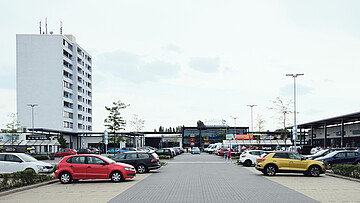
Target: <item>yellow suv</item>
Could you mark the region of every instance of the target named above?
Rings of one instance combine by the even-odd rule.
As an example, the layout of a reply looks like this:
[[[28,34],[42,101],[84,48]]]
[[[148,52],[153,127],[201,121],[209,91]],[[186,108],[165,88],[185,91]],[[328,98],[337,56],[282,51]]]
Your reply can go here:
[[[275,175],[277,173],[304,173],[304,175],[313,176],[318,176],[323,173],[325,173],[325,168],[323,162],[312,160],[307,159],[296,153],[292,152],[287,152],[278,151],[272,152],[267,155],[267,156],[256,159],[256,166],[255,164],[256,169],[262,172],[266,175],[271,176]]]

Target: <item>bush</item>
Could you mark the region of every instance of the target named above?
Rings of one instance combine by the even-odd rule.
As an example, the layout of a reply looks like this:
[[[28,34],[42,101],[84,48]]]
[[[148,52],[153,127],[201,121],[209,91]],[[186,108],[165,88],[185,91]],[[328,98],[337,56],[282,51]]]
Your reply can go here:
[[[241,157],[239,156],[232,156],[231,159],[239,159]]]
[[[49,156],[47,155],[32,155],[35,159],[40,160],[48,160],[49,158]]]
[[[332,171],[336,174],[342,175],[344,176],[356,178],[360,178],[360,165],[342,164],[344,165],[334,165],[332,169]]]
[[[19,187],[36,183],[43,182],[49,180],[54,179],[54,176],[36,174],[34,170],[24,170],[26,171],[22,171],[9,174],[2,174],[2,181],[0,181],[0,191],[8,189],[15,187]]]
[[[159,155],[159,159],[170,159],[170,156],[166,155]]]
[[[115,156],[113,155],[107,155],[107,157],[111,159],[111,158]]]

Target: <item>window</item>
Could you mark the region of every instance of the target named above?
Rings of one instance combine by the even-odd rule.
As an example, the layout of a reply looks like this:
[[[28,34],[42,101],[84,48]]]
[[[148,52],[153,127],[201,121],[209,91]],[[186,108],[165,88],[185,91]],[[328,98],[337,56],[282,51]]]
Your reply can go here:
[[[334,156],[338,158],[346,157],[346,152],[341,152],[336,155]]]
[[[0,154],[0,161],[5,161],[5,154]]]
[[[22,162],[22,160],[16,156],[14,155],[8,154],[6,158],[6,161],[15,162]]]
[[[68,112],[64,111],[64,118],[71,118],[72,120],[73,116],[73,113]]]
[[[77,157],[73,157],[69,158],[66,162],[71,163],[81,164],[85,164],[85,157],[83,156],[79,156]]]
[[[290,159],[296,159],[301,160],[301,156],[297,154],[293,153],[290,153],[288,154]]]
[[[64,121],[64,128],[71,128],[72,130],[73,126],[73,123],[71,122]]]
[[[68,92],[64,91],[64,96],[65,98],[69,98],[72,99],[72,94]]]
[[[69,102],[65,101],[64,102],[64,107],[69,108],[73,108],[73,104]]]
[[[98,164],[96,165],[106,164],[106,162],[99,158],[95,157],[88,156],[87,158],[88,162],[88,164]]]
[[[136,159],[137,158],[137,154],[135,153],[131,153],[126,155],[126,159]]]
[[[125,158],[125,154],[121,154],[119,155],[114,157],[114,159],[115,161],[120,160]]]
[[[141,153],[137,155],[140,157],[138,158],[144,159],[149,158],[149,155],[145,153]]]
[[[289,157],[288,153],[277,153],[272,157],[275,158],[283,158],[288,159]]]
[[[347,152],[347,157],[352,157],[357,156],[357,153],[355,152]]]
[[[64,88],[65,87],[69,89],[72,89],[72,84],[66,81],[63,81]]]

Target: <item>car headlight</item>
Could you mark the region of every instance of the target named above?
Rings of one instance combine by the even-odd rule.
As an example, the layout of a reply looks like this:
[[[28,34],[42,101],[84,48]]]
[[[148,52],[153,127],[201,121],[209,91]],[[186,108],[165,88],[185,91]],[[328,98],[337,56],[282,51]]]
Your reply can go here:
[[[39,165],[37,165],[37,166],[39,170],[42,170],[46,167]]]
[[[135,168],[128,167],[124,167],[124,170],[129,171],[133,171],[134,169]]]
[[[321,160],[321,165],[325,166],[324,162],[322,161]]]

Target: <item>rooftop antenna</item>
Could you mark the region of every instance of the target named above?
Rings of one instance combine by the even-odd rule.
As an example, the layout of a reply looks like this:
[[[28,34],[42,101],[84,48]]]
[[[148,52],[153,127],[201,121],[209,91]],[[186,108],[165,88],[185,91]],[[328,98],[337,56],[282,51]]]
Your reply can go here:
[[[40,33],[41,35],[41,21],[39,21],[39,25]]]
[[[60,21],[60,33],[62,36],[62,30],[63,28],[62,21]]]
[[[44,33],[48,34],[47,31],[47,16],[45,19],[45,30],[46,32]]]

